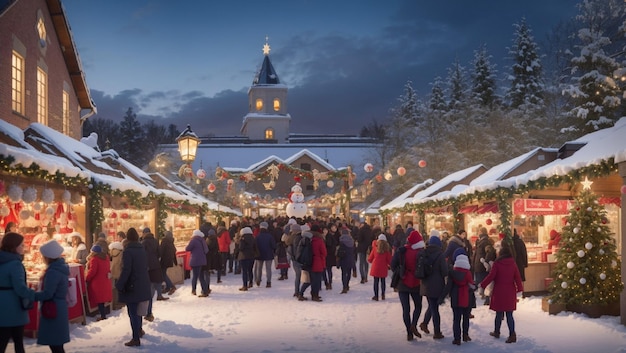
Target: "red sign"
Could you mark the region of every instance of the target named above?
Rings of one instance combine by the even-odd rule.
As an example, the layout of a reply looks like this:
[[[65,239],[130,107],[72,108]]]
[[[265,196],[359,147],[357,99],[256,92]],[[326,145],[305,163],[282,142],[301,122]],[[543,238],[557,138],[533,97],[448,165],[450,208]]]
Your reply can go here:
[[[572,201],[568,200],[559,200],[537,199],[516,199],[513,203],[513,214],[538,215],[554,215],[569,214],[569,211],[572,205]]]

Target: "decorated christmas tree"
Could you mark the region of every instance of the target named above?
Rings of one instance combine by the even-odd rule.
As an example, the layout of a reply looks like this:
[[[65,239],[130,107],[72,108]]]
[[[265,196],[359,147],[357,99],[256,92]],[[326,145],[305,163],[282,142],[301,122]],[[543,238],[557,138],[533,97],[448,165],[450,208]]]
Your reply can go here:
[[[623,288],[618,257],[616,250],[615,240],[611,238],[611,231],[607,224],[606,212],[603,206],[599,204],[597,197],[590,189],[591,182],[587,180],[583,182],[584,188],[578,197],[568,216],[567,223],[563,230],[559,249],[556,254],[557,262],[553,275],[554,279],[549,288],[550,295],[549,302],[559,304],[573,305],[608,304],[619,302],[620,293]]]

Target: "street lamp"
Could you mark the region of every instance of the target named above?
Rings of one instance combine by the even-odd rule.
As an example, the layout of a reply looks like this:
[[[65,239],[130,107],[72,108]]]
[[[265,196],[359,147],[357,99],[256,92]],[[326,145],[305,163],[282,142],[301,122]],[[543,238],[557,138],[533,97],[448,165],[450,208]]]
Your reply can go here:
[[[187,128],[176,138],[179,148],[178,150],[183,161],[190,164],[195,160],[197,148],[200,142],[200,140],[196,134],[191,130],[190,125],[187,125]]]

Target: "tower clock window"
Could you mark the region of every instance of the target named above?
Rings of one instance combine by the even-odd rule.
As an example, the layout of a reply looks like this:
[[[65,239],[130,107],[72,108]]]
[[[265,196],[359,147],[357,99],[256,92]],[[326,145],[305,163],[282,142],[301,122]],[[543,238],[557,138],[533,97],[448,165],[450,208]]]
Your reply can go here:
[[[279,98],[275,98],[273,102],[274,104],[274,111],[278,112],[279,110],[280,112],[281,107],[281,103]]]
[[[261,98],[257,98],[256,101],[256,109],[257,111],[261,111],[263,108],[263,100]]]

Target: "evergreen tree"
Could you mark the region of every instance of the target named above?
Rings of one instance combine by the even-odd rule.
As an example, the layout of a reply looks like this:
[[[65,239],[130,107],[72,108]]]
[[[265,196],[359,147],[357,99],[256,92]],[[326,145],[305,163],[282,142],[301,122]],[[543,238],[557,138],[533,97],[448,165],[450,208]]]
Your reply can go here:
[[[581,53],[571,60],[572,68],[572,82],[563,92],[573,98],[574,107],[570,110],[569,115],[572,121],[568,129],[583,134],[611,126],[619,119],[623,110],[622,96],[623,92],[615,78],[617,73],[624,69],[619,60],[624,58],[623,48],[617,47],[611,38],[623,38],[623,33],[617,33],[626,16],[626,9],[622,0],[586,0],[579,4],[580,13],[578,18],[583,27],[577,33],[580,43],[577,47]]]
[[[144,139],[145,135],[135,113],[134,113],[130,107],[123,118],[123,120],[120,124],[119,142],[115,150],[120,156],[134,165],[140,167],[144,166],[149,161],[142,155],[141,151],[143,147]]]
[[[450,111],[458,110],[465,104],[468,95],[467,88],[465,68],[459,64],[459,62],[457,58],[450,69],[448,69],[447,84],[447,88],[449,95],[449,105]]]
[[[542,80],[542,64],[538,52],[538,48],[531,33],[533,32],[528,26],[524,18],[520,23],[515,25],[514,44],[508,51],[514,63],[511,68],[511,73],[508,78],[512,83],[506,95],[507,100],[511,108],[519,108],[524,105],[527,106],[537,106],[541,107],[543,104],[543,98],[544,86]],[[530,111],[536,109],[529,107]]]
[[[93,132],[98,133],[98,145],[101,151],[111,148],[115,149],[119,140],[119,125],[115,122],[113,120],[101,118],[93,118],[86,121],[83,126],[83,137],[89,136]]]
[[[606,212],[603,205],[599,205],[596,195],[589,189],[585,189],[578,196],[567,220],[567,225],[563,228],[560,245],[556,254],[557,262],[553,275],[554,279],[549,288],[551,302],[565,304],[606,304],[618,301],[623,287],[620,266],[616,250],[615,240],[611,238],[610,228],[606,224]]]
[[[391,118],[389,123],[386,128],[389,146],[391,147],[391,155],[396,155],[404,153],[414,139],[417,121],[419,100],[416,93],[412,86],[411,80],[406,82],[404,89],[404,94],[398,98],[399,106],[391,110]]]
[[[496,93],[496,72],[495,65],[490,62],[491,57],[488,53],[486,45],[482,45],[480,49],[476,51],[473,62],[472,85],[471,91],[473,100],[479,105],[484,108],[490,109],[495,107],[499,103]]]

